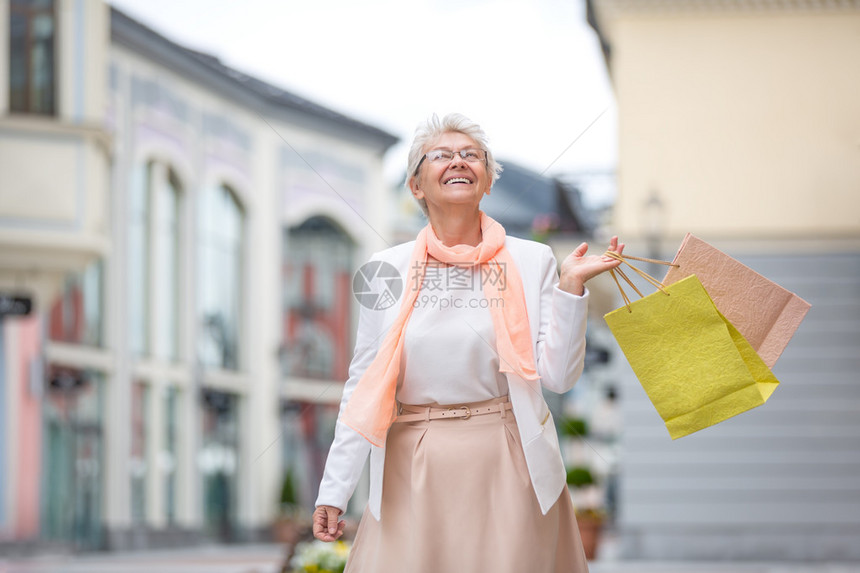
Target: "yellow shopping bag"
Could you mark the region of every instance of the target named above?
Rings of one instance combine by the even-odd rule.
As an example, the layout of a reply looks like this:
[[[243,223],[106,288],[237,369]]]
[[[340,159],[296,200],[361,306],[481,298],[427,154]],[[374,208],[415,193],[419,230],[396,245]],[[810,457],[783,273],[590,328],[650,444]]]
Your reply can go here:
[[[764,404],[779,383],[768,367],[734,326],[720,313],[697,277],[692,275],[666,287],[633,266],[631,267],[661,290],[631,303],[615,274],[620,275],[641,294],[619,268],[612,273],[625,300],[625,306],[605,315],[605,320],[649,398],[663,420],[673,440],[687,435]],[[626,263],[635,257],[622,256]]]

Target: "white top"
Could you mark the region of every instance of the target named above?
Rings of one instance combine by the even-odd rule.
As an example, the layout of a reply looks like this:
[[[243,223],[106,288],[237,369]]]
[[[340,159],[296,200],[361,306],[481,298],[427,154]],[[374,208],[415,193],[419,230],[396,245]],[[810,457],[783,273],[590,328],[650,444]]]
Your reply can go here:
[[[550,248],[545,245],[508,236],[505,243],[522,280],[530,332],[539,380],[526,380],[513,373],[504,374],[531,482],[542,512],[546,513],[566,489],[565,472],[552,417],[542,394],[542,389],[560,393],[570,390],[583,371],[588,293],[580,297],[558,290],[557,264]],[[361,478],[366,460],[370,458],[370,482],[368,507],[375,520],[380,518],[386,448],[374,446],[339,418],[315,505],[331,505],[345,511],[348,501]],[[360,379],[374,359],[386,334],[397,318],[401,306],[396,304],[384,309],[360,308],[355,351],[341,401],[341,414]],[[372,260],[390,263],[404,279],[411,276],[414,241],[392,247],[374,255]],[[436,370],[453,356],[459,354],[460,340],[442,337],[446,344],[437,348],[433,363],[423,368]],[[428,296],[435,293],[426,279],[423,286]],[[497,367],[489,369],[495,377]],[[487,332],[493,332],[487,320]],[[411,376],[409,382],[419,385]],[[433,299],[425,299],[431,305]]]
[[[458,267],[438,264],[427,266],[424,282],[406,327],[396,399],[404,404],[458,404],[482,401],[503,396],[508,393],[507,377],[499,371],[500,362],[496,346],[496,336],[489,305],[501,303],[485,298],[480,267]],[[440,349],[444,349],[444,355],[440,355]]]

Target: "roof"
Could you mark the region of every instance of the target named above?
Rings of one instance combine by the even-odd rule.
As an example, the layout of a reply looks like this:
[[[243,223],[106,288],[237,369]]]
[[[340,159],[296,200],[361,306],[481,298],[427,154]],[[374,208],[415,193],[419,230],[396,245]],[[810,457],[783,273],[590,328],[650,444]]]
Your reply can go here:
[[[586,18],[587,22],[597,35],[607,70],[611,73],[611,54],[612,48],[608,38],[600,24],[594,4],[595,0],[586,0]]]
[[[542,217],[545,224],[551,224],[553,232],[580,234],[590,234],[594,229],[588,213],[580,199],[580,193],[577,188],[556,178],[543,175],[509,161],[503,161],[504,169],[498,181],[494,183],[491,194],[482,200],[481,207],[487,214],[502,223],[508,233],[517,236],[528,238],[532,237],[536,226],[540,226]]]
[[[336,128],[347,131],[367,142],[368,137],[384,150],[396,143],[399,138],[383,130],[352,118],[223,64],[217,57],[181,46],[112,6],[110,10],[111,40],[127,47],[142,55],[153,59],[175,70],[186,78],[217,90],[222,95],[259,111],[261,107],[269,114],[283,113],[294,118],[315,119]]]

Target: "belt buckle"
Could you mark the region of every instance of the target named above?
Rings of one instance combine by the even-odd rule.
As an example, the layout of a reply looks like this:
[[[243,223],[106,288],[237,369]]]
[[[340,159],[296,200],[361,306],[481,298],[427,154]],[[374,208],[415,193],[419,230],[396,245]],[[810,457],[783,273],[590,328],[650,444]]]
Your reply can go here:
[[[457,408],[452,407],[448,408],[448,411],[461,410],[465,410],[465,415],[461,417],[465,420],[468,420],[472,415],[471,411],[469,407],[464,405],[465,406],[455,407]]]

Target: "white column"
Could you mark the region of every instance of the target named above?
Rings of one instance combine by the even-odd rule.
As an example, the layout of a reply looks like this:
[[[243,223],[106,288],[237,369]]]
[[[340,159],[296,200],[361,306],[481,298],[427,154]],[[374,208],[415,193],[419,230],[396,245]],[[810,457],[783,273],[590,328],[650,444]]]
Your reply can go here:
[[[247,508],[243,513],[243,525],[252,528],[266,527],[274,518],[277,507],[281,460],[278,383],[280,376],[278,358],[282,312],[281,281],[281,216],[277,182],[278,138],[267,126],[258,140],[266,142],[254,156],[253,177],[260,192],[256,198],[255,209],[250,214],[248,239],[250,243],[249,274],[254,279],[248,282],[247,311],[248,335],[246,339],[250,383],[245,407],[241,410],[248,418],[242,425],[242,461],[240,478],[250,485],[249,494],[242,501]]]
[[[9,103],[9,55],[10,40],[9,35],[9,0],[0,0],[0,78],[3,78],[0,82],[0,117],[6,116],[8,111]]]
[[[164,525],[163,481],[159,458],[163,445],[163,403],[164,381],[159,379],[147,380],[149,388],[148,402],[145,406],[146,441],[144,454],[146,462],[145,490],[146,494],[145,507],[146,524],[156,529]],[[162,324],[163,315],[156,310],[158,288],[160,267],[157,237],[159,233],[160,214],[163,207],[160,203],[162,198],[161,192],[167,185],[167,167],[163,162],[157,161],[150,164],[148,182],[149,218],[150,230],[147,239],[149,273],[146,296],[149,320],[149,330],[147,334],[147,344],[150,358],[156,362],[161,362],[166,357],[158,356],[158,338],[163,331]]]
[[[202,373],[197,357],[197,343],[199,332],[197,305],[198,281],[197,232],[197,216],[202,180],[198,178],[185,181],[187,187],[183,189],[180,219],[180,267],[182,288],[179,305],[181,315],[180,324],[180,358],[189,368],[192,374],[188,383],[182,389],[177,410],[178,420],[177,424],[179,441],[177,445],[177,521],[179,526],[185,528],[200,528],[203,522],[202,507],[202,483],[197,463],[201,438],[200,407],[200,388]],[[190,177],[204,173],[205,164],[202,155],[202,145],[195,139]],[[202,133],[200,114],[192,112],[189,123],[194,125],[190,128],[196,133]]]
[[[128,70],[120,67],[120,78],[117,114],[118,136],[115,140],[115,162],[111,184],[112,208],[113,248],[105,261],[105,294],[104,307],[105,343],[113,352],[113,374],[106,378],[104,424],[104,437],[105,503],[104,514],[105,526],[113,531],[129,529],[131,523],[129,462],[130,448],[130,388],[131,374],[128,356],[128,312],[127,233],[128,189],[134,152],[132,133],[133,126],[131,112],[127,107],[131,101]]]
[[[180,527],[188,529],[199,527],[202,522],[200,506],[201,486],[197,463],[199,436],[199,418],[198,395],[196,383],[193,379],[191,384],[183,388],[179,396],[179,403],[177,409],[178,422],[177,420],[178,439],[176,457],[177,484],[176,499],[176,522]]]
[[[18,456],[18,415],[20,396],[19,388],[18,347],[17,327],[14,321],[5,318],[0,324],[3,331],[3,344],[0,348],[0,352],[4,352],[4,371],[0,375],[4,377],[5,404],[6,408],[2,415],[2,422],[5,427],[4,431],[6,442],[5,450],[6,454],[4,479],[0,482],[3,486],[1,494],[5,496],[6,518],[5,523],[0,523],[0,530],[10,535],[14,533],[14,526],[17,514],[17,472],[12,470],[17,466]]]
[[[146,521],[149,526],[155,528],[164,528],[166,521],[164,486],[164,475],[161,460],[161,453],[164,448],[164,433],[165,423],[164,408],[166,387],[163,381],[153,379],[150,383],[149,402],[147,406],[147,433],[145,457],[148,470],[146,477]]]

